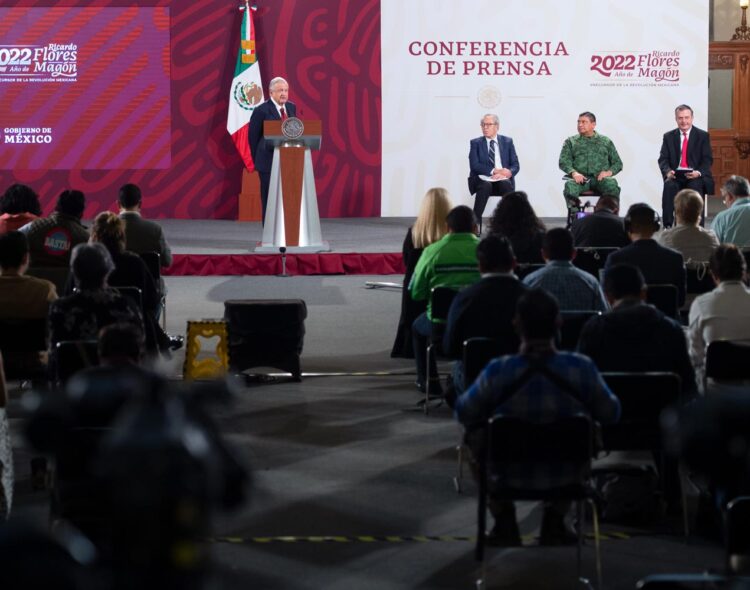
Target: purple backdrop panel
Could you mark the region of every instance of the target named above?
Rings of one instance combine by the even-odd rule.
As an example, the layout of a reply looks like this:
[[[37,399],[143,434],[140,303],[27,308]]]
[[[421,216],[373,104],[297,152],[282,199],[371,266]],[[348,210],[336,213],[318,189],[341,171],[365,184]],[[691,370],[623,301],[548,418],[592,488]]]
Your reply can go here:
[[[41,11],[47,34],[27,43],[58,43],[51,38],[65,29],[65,24],[53,23],[49,7],[86,9],[68,13],[83,15],[94,9],[103,14],[116,8],[123,17],[116,28],[87,35],[93,52],[99,72],[80,87],[92,88],[114,67],[117,75],[94,93],[81,95],[63,107],[60,100],[22,97],[14,108],[27,101],[45,119],[51,109],[59,117],[52,136],[55,143],[62,131],[74,130],[72,145],[79,157],[55,148],[45,169],[31,168],[32,154],[0,171],[0,191],[13,182],[29,183],[40,195],[47,213],[62,190],[71,187],[83,190],[87,198],[86,217],[114,207],[119,186],[130,181],[140,185],[144,194],[144,213],[152,217],[236,219],[243,166],[226,130],[227,100],[239,43],[240,2],[156,0],[4,0],[3,9],[27,8]],[[323,147],[314,157],[321,217],[354,217],[379,216],[381,183],[380,0],[259,0],[255,18],[259,59],[264,85],[274,76],[283,76],[290,82],[290,95],[302,119],[320,119],[323,124]],[[170,39],[159,55],[130,40],[133,31],[151,31],[157,37]],[[2,18],[0,44],[7,44],[6,34],[30,28],[28,23],[12,25]],[[71,16],[66,35],[77,38],[87,23]],[[0,95],[0,117],[14,103]],[[79,54],[78,84],[88,73]],[[42,95],[66,84],[46,83]],[[143,71],[153,73],[159,81],[140,80]],[[168,80],[169,88],[162,94],[154,85]],[[113,157],[125,160],[123,166],[111,166]],[[151,22],[133,22],[150,13]],[[81,119],[86,119],[89,131],[81,131]],[[158,97],[171,97],[165,106]],[[0,128],[12,126],[1,121]]]

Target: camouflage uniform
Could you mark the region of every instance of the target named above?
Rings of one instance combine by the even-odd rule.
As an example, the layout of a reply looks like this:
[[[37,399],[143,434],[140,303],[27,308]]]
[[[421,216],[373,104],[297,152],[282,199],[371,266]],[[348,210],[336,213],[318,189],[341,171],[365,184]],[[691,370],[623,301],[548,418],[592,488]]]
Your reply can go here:
[[[559,158],[559,167],[564,173],[569,175],[574,171],[584,175],[589,180],[581,185],[572,180],[566,182],[564,188],[564,195],[568,207],[577,205],[577,198],[582,192],[590,190],[619,197],[620,188],[613,176],[620,172],[624,166],[612,141],[608,138],[595,132],[593,136],[587,137],[579,134],[565,139]],[[614,175],[597,181],[596,176],[601,172],[609,169]]]

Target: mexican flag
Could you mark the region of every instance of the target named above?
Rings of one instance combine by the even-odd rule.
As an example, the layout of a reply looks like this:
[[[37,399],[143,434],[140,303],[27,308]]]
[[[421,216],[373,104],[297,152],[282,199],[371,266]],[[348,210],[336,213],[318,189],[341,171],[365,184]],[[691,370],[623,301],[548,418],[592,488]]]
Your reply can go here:
[[[240,45],[236,65],[235,72],[230,91],[227,128],[248,170],[253,172],[254,166],[248,140],[249,121],[254,108],[264,102],[264,97],[259,66],[255,49],[255,30],[253,21],[251,8],[246,0],[244,8],[244,16],[242,20]]]

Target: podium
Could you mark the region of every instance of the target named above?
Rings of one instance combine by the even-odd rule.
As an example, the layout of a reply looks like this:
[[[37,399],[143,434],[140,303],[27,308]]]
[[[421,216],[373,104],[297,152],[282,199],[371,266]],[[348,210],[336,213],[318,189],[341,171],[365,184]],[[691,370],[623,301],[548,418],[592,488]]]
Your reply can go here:
[[[311,153],[311,149],[319,149],[321,141],[321,121],[302,121],[293,117],[285,120],[264,121],[264,136],[266,143],[274,146],[266,215],[261,243],[255,249],[256,253],[279,253],[279,248],[284,247],[288,253],[309,253],[329,251],[331,247],[322,239]]]

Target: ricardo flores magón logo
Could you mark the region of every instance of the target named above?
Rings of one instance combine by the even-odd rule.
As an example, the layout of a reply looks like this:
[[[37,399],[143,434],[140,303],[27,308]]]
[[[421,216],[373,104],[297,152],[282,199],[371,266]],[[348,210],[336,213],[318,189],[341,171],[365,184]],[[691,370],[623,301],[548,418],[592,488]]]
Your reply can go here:
[[[63,44],[51,43],[43,46],[0,46],[0,82],[77,82],[78,66],[78,46],[74,44]]]
[[[601,52],[591,55],[590,62],[590,69],[594,74],[595,79],[590,85],[595,86],[678,86],[680,82],[681,55],[679,50],[651,50],[640,52]]]

